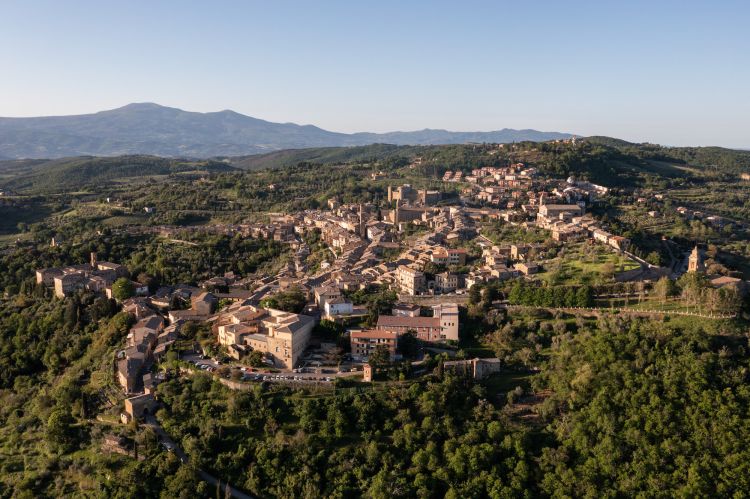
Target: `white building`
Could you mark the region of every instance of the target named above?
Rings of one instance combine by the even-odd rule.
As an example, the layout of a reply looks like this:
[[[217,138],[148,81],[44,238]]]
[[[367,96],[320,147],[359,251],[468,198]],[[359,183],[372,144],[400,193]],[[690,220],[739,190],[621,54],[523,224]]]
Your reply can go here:
[[[350,301],[342,297],[332,299],[325,301],[324,309],[326,317],[333,317],[351,315],[353,312],[353,303]]]

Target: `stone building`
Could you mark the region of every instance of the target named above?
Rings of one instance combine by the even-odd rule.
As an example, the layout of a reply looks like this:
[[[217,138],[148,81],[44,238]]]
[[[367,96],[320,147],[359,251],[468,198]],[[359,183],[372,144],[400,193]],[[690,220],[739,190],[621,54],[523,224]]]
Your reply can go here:
[[[705,267],[702,253],[698,247],[699,246],[695,246],[690,255],[688,261],[688,272],[701,272],[705,271]]]

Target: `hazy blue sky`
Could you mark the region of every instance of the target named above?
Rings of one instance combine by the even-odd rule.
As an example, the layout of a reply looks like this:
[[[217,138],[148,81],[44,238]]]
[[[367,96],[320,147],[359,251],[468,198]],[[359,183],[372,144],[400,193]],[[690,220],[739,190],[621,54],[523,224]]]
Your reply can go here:
[[[750,2],[746,1],[471,1],[263,1],[65,1],[3,0],[0,4],[0,117],[87,113],[144,100],[195,111],[231,110],[272,121],[310,123],[335,131],[378,131],[444,128],[455,130],[491,130],[505,127],[604,135],[675,145],[720,145],[750,148]]]

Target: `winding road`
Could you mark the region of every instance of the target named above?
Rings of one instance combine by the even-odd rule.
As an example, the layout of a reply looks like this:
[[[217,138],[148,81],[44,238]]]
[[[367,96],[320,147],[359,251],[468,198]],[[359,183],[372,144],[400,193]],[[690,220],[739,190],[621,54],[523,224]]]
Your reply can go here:
[[[153,429],[158,436],[161,442],[167,445],[175,454],[183,464],[188,464],[189,458],[182,449],[166,432],[153,415],[150,415],[145,418],[145,424]],[[200,478],[205,481],[224,490],[228,488],[233,498],[240,499],[255,499],[254,497],[243,492],[230,484],[222,481],[210,474],[198,468],[197,473]]]

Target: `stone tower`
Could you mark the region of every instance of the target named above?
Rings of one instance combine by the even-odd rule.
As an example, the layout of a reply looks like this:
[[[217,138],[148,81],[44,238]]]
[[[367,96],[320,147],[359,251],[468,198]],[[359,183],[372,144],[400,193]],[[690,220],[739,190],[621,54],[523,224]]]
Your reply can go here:
[[[689,257],[688,264],[688,272],[700,272],[704,271],[704,267],[702,255],[697,245],[696,245],[691,253]]]
[[[362,203],[359,203],[359,235],[364,239],[366,239],[366,226],[364,222],[363,213],[363,207]]]

